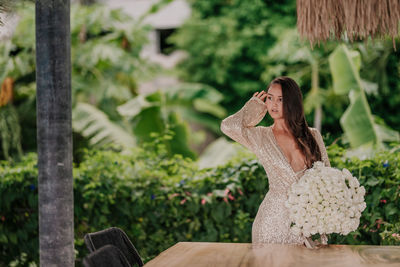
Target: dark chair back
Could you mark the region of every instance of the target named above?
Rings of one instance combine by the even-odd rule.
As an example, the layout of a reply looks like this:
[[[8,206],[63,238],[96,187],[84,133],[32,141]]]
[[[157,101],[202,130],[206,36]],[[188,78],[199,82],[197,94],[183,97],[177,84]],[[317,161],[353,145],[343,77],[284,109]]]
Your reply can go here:
[[[86,267],[131,267],[127,259],[121,251],[116,247],[112,245],[106,245],[91,253],[83,259],[83,265]]]
[[[113,245],[119,249],[124,255],[127,259],[131,266],[134,266],[136,263],[139,267],[143,266],[143,262],[138,252],[126,234],[122,229],[116,227],[112,227],[93,233],[89,233],[84,236],[84,240],[87,247],[90,252],[93,252],[97,250],[106,245]]]

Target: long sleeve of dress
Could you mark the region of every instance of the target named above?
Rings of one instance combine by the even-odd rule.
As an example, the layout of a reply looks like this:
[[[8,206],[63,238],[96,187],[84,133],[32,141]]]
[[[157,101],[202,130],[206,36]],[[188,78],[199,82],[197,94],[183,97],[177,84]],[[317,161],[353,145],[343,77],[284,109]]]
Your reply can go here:
[[[327,167],[331,167],[331,165],[328,157],[326,148],[324,144],[323,139],[320,132],[319,132],[317,128],[313,128],[315,138],[320,149],[321,153],[322,160]]]
[[[254,146],[257,145],[256,140],[256,132],[257,130],[255,126],[260,122],[267,112],[267,106],[264,101],[257,97],[251,97],[239,111],[222,120],[220,127],[221,131],[235,141],[243,145],[247,148],[253,151]]]

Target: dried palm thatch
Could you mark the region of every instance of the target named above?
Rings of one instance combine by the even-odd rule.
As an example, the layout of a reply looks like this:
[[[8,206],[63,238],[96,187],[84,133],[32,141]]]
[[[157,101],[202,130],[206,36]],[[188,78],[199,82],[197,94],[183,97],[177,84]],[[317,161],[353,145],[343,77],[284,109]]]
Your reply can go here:
[[[0,14],[4,14],[10,11],[12,6],[12,2],[9,0],[0,0]],[[3,26],[4,24],[0,16],[0,26]]]
[[[11,1],[5,0],[0,0],[0,12],[5,12],[9,10],[10,2]]]
[[[375,38],[391,36],[394,44],[395,37],[399,35],[400,7],[400,0],[297,0],[297,26],[300,36],[309,40],[311,45],[330,39],[338,39],[345,35],[350,41],[366,39],[368,37]]]

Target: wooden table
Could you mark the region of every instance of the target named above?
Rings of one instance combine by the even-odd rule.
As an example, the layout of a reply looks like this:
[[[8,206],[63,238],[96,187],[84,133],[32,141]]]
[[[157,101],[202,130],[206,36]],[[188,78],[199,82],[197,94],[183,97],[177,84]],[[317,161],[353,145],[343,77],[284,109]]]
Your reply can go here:
[[[253,245],[250,243],[221,243],[199,242],[179,242],[163,252],[146,264],[145,267],[158,267],[162,266],[181,267],[191,267],[195,266],[202,267],[228,267],[260,266],[273,267],[277,266],[282,267],[318,266],[328,267],[335,266],[342,267],[347,266],[351,267],[366,266],[374,267],[383,266],[400,266],[400,246],[340,245],[330,245],[312,250],[300,245],[290,244],[265,244]]]

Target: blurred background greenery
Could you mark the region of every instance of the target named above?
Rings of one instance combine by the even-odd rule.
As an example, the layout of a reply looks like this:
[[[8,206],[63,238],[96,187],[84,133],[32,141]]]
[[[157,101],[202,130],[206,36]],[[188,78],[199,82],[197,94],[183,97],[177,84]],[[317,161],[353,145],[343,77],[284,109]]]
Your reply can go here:
[[[281,2],[256,0],[248,1],[189,1],[191,13],[181,26],[167,36],[162,53],[167,55],[177,51],[184,52],[186,56],[172,68],[166,68],[140,55],[143,48],[153,41],[148,39],[153,26],[146,24],[144,18],[158,12],[174,0],[162,0],[154,3],[146,13],[138,18],[133,18],[120,9],[111,9],[105,4],[96,3],[87,5],[73,4],[71,12],[71,36],[74,148],[74,162],[79,163],[81,150],[85,148],[101,148],[112,144],[124,152],[148,140],[150,132],[162,133],[168,123],[176,135],[167,143],[170,154],[181,154],[199,162],[201,166],[209,167],[226,162],[229,158],[220,148],[229,146],[219,129],[220,120],[235,112],[257,91],[264,89],[274,77],[285,75],[292,77],[300,84],[303,93],[306,116],[309,125],[319,128],[326,139],[327,145],[337,141],[349,148],[348,155],[371,156],[376,150],[388,148],[389,142],[399,142],[400,117],[397,107],[400,102],[399,52],[394,50],[391,40],[380,40],[351,43],[331,41],[312,48],[306,41],[301,41],[296,30],[296,4],[294,0]],[[0,119],[0,133],[2,148],[1,159],[15,160],[24,153],[36,151],[34,8],[29,2],[21,5],[17,12],[20,19],[11,37],[3,39],[0,44],[1,58],[0,82],[2,80]],[[151,91],[140,91],[140,86],[162,75],[172,77],[178,82],[171,84],[159,82]],[[267,115],[260,125],[272,124],[272,119]]]
[[[148,162],[163,160],[168,162],[180,155],[198,167],[191,169],[194,181],[197,172],[218,169],[246,151],[243,147],[223,136],[219,127],[221,120],[241,108],[254,92],[264,89],[273,78],[284,75],[294,78],[301,86],[308,125],[319,128],[328,150],[341,152],[330,154],[335,167],[348,159],[357,176],[360,168],[385,165],[379,153],[398,154],[400,123],[400,52],[394,49],[392,40],[387,39],[350,43],[345,40],[323,43],[312,48],[306,41],[300,40],[296,28],[296,1],[248,0],[191,0],[186,2],[191,10],[190,16],[177,28],[157,31],[163,43],[159,53],[166,57],[181,52],[184,56],[171,68],[142,56],[143,49],[154,41],[150,36],[155,27],[146,22],[146,18],[156,14],[178,0],[161,0],[153,2],[148,10],[139,17],[132,17],[121,9],[113,9],[107,4],[94,1],[80,1],[71,5],[71,36],[74,162],[77,169],[84,163],[87,167],[89,151],[115,151],[116,162],[119,154],[135,159],[148,142],[164,148],[163,153],[146,154]],[[6,230],[4,213],[13,211],[13,200],[25,195],[21,192],[13,192],[10,181],[22,163],[31,160],[36,150],[36,110],[34,5],[28,2],[19,4],[16,13],[19,18],[12,33],[0,39],[0,130],[2,171],[0,175],[2,195],[1,203],[9,203],[2,213],[1,232]],[[155,240],[154,250],[142,250],[150,258],[178,240],[196,240],[195,226],[190,226],[190,236],[171,236]],[[211,236],[213,241],[248,241],[243,234],[222,235],[229,227],[217,226],[221,218],[214,218]],[[392,227],[387,236],[397,231],[399,217],[393,216],[393,209],[388,209],[386,216],[371,208],[368,230],[380,219],[390,221]],[[171,169],[179,168],[179,164],[163,169],[157,163],[151,168],[160,168],[159,174],[150,175],[146,172],[133,172],[130,177],[150,179],[158,175],[167,181]],[[384,169],[372,175],[376,180],[386,177],[391,185],[398,188],[400,178],[397,172],[386,173]],[[242,228],[248,230],[255,211],[240,211],[235,218]],[[387,193],[383,189],[370,202],[379,204],[382,197],[398,204],[399,191]],[[97,215],[78,222],[76,232],[80,235],[98,228],[89,226]],[[168,192],[162,192],[163,185],[155,180],[154,191],[166,196],[171,193],[178,178],[174,176],[169,183]],[[24,239],[30,234],[21,233],[12,237],[5,235],[0,236],[1,245]],[[363,236],[363,243],[382,244],[379,233]],[[29,214],[36,214],[34,200],[25,200],[25,206],[18,208]],[[29,184],[22,188],[35,193],[34,168],[29,169]],[[99,227],[108,225],[110,211],[105,210]],[[131,223],[138,223],[135,218],[133,222],[122,221],[114,222],[125,229]],[[94,201],[84,196],[77,205],[83,206]],[[100,184],[93,185],[89,173],[84,180],[95,190]],[[220,188],[204,185],[209,190],[224,190],[230,178]],[[271,125],[272,119],[267,115],[259,125]],[[129,230],[131,234],[145,239],[137,228]],[[369,158],[374,164],[362,167],[360,162]],[[110,181],[124,170],[116,167]],[[174,83],[159,81],[159,77],[170,77]],[[260,199],[249,200],[253,208],[258,206]],[[92,168],[101,168],[104,159],[97,165],[91,160]],[[398,166],[399,158],[395,156],[390,164]],[[30,235],[35,233],[37,225],[31,225]],[[225,175],[219,170],[215,182]],[[167,136],[154,142],[154,135]],[[82,245],[82,236],[77,236],[78,247]],[[156,227],[170,227],[172,221]],[[196,197],[201,201],[202,197],[207,192],[202,192]],[[265,194],[267,189],[264,184],[260,194]],[[152,83],[151,90],[141,89]],[[229,204],[221,198],[216,203]],[[396,47],[400,47],[399,40],[395,40]],[[82,211],[76,205],[77,215]],[[153,216],[142,212],[140,216]],[[379,183],[369,182],[372,187]],[[340,242],[358,242],[353,240]]]

